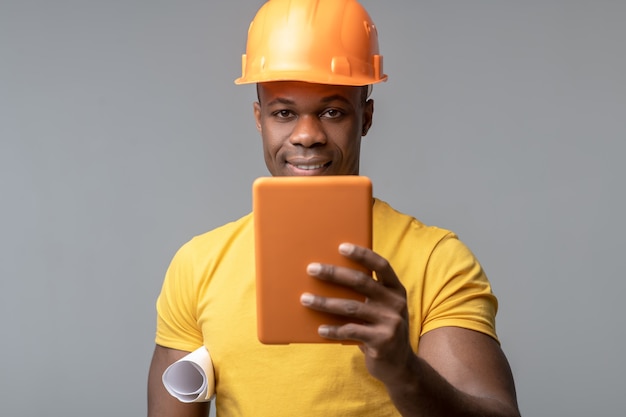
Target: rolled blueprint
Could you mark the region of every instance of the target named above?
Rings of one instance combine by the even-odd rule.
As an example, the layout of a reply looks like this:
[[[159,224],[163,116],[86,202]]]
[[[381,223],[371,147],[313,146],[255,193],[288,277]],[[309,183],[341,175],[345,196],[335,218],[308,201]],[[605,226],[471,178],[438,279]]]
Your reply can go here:
[[[202,346],[169,366],[164,372],[162,377],[163,383],[168,392],[180,401],[185,403],[200,402],[206,402],[212,400],[215,395],[215,383],[213,366],[209,353],[206,348]]]

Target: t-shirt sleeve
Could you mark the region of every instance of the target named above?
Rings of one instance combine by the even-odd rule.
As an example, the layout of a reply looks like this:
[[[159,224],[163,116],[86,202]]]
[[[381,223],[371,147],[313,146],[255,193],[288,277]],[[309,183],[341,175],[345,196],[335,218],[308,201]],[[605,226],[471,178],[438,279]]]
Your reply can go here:
[[[170,348],[188,351],[192,351],[203,344],[202,333],[197,321],[197,292],[195,288],[198,278],[194,266],[193,252],[188,243],[178,250],[170,264],[166,273],[161,292],[156,303],[157,321],[155,342],[159,345]]]
[[[495,325],[495,318],[498,306],[497,300],[492,291],[491,286],[479,262],[470,250],[451,232],[443,238],[435,247],[428,261],[424,286],[422,312],[423,320],[421,334],[440,327],[451,326],[466,328],[484,333],[497,340]]]

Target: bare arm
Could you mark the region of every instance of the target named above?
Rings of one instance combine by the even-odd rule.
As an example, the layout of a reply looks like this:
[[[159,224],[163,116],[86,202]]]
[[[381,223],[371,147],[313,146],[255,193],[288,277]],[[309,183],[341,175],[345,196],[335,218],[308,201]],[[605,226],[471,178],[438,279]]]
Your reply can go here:
[[[430,399],[426,403],[434,415],[452,415],[511,416],[519,416],[513,377],[508,362],[498,343],[487,335],[470,330],[456,327],[443,327],[431,331],[422,336],[417,361],[422,363],[417,365],[418,371],[406,375],[407,379],[406,384],[400,384],[394,394],[399,397],[398,404],[403,397],[419,397],[425,394]],[[411,394],[411,390],[422,385],[422,394]]]
[[[156,345],[151,362],[148,379],[148,417],[208,417],[210,402],[198,403],[183,403],[178,400],[169,394],[162,383],[162,374],[169,365],[187,355],[189,352],[172,349]]]
[[[386,383],[389,394],[397,408],[406,416],[478,416],[485,417],[496,416],[519,417],[518,408],[513,380],[508,363],[497,342],[490,337],[475,331],[453,327],[444,327],[431,331],[421,338],[419,354],[410,359],[404,371],[396,374],[394,380]]]
[[[405,416],[454,416],[519,417],[513,380],[509,366],[497,342],[490,337],[481,333],[456,327],[445,327],[433,330],[422,336],[419,347],[419,355],[414,353],[409,342],[409,329],[406,291],[387,261],[369,249],[347,245],[341,251],[344,255],[360,263],[376,273],[378,281],[365,274],[350,269],[326,265],[310,265],[309,274],[321,279],[353,288],[367,297],[367,301],[363,303],[352,300],[326,298],[309,294],[303,295],[301,302],[311,308],[353,318],[363,324],[352,323],[341,326],[321,326],[319,331],[322,336],[339,340],[357,340],[362,342],[361,349],[365,356],[365,362],[369,372],[384,383],[395,406]]]

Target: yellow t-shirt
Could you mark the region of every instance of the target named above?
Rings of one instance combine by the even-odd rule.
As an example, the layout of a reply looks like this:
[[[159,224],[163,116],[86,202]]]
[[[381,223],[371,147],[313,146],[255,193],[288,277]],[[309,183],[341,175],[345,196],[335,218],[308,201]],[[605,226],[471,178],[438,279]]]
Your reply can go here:
[[[169,348],[191,351],[204,344],[211,355],[215,369],[217,414],[221,417],[240,416],[399,416],[392,404],[382,383],[368,374],[361,351],[355,345],[321,344],[263,345],[257,339],[256,333],[254,247],[252,214],[236,221],[194,238],[177,252],[167,272],[161,293],[157,301],[157,320],[156,343]],[[384,202],[376,200],[374,205],[373,236],[373,249],[388,260],[407,290],[412,348],[417,352],[420,335],[439,327],[454,326],[480,331],[495,338],[495,319],[497,303],[485,274],[472,253],[453,233],[439,228],[426,226],[410,216],[399,213]]]

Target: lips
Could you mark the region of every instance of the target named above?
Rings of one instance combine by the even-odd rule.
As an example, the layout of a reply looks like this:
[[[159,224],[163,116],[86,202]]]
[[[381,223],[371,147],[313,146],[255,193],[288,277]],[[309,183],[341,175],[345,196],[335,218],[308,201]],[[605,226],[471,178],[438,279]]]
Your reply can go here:
[[[295,164],[294,166],[299,169],[306,170],[313,170],[322,168],[327,164]]]
[[[327,168],[331,165],[332,161],[324,160],[287,160],[287,165],[291,167],[291,171],[297,175],[310,175],[323,173]]]

